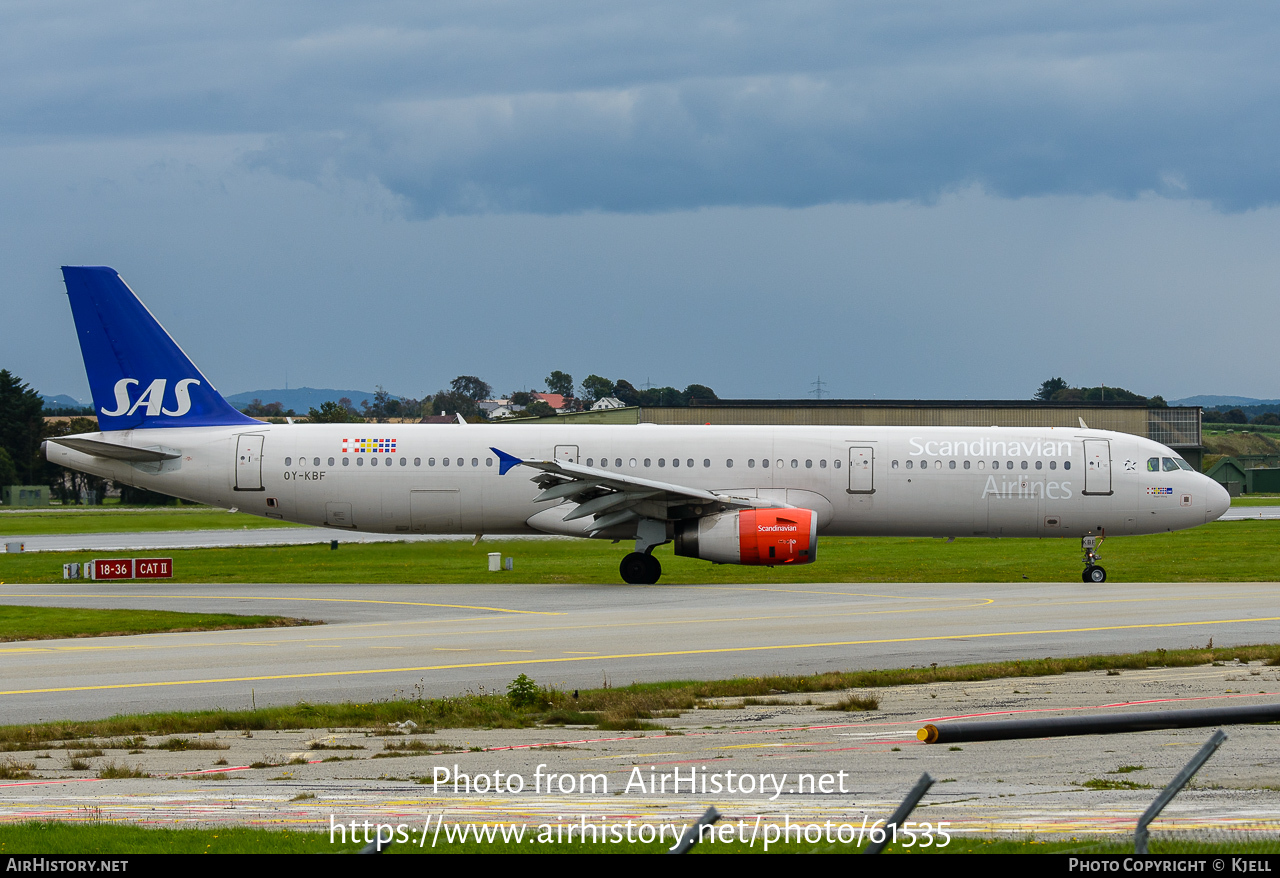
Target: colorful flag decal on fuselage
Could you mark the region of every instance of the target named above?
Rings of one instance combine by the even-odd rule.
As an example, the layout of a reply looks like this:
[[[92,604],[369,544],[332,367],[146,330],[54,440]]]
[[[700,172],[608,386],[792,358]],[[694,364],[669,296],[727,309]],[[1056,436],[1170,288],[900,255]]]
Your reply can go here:
[[[396,453],[396,439],[376,439],[342,439],[342,453]]]

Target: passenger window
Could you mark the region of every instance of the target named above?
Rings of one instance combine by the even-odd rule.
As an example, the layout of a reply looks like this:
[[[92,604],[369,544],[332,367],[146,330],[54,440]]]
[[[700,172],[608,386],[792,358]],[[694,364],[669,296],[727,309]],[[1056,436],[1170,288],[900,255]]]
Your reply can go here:
[[[363,466],[364,462],[364,459],[362,458],[357,457],[356,460],[357,466]]]
[[[1024,460],[1020,463],[1022,471],[1023,470],[1027,470],[1028,468],[1028,461]]]
[[[935,462],[935,468],[940,470],[942,467],[942,463],[940,460],[936,461]]]
[[[748,467],[750,468],[754,468],[755,466],[755,460],[753,459],[749,459],[748,462]]]
[[[335,462],[334,458],[330,457],[329,459],[328,457],[328,466],[333,466]]]
[[[285,457],[284,461],[284,465],[286,466],[290,466],[292,461],[291,457]]]
[[[841,468],[841,460],[837,459],[833,461],[833,466],[837,469]]]
[[[492,458],[486,458],[485,461],[485,466],[488,467],[492,467],[493,463],[493,462]]]
[[[415,457],[414,460],[414,466],[416,467],[420,467],[421,465],[421,458]]]
[[[436,461],[435,458],[429,458],[428,461],[428,466],[434,467],[436,465]]]
[[[952,460],[953,461],[949,461],[949,468],[953,470],[956,469],[956,461]]]
[[[589,467],[593,467],[593,458],[587,458],[586,461],[586,466]]]
[[[686,464],[688,467],[692,467],[695,465],[695,461],[692,459],[687,459]]]
[[[672,460],[672,466],[678,468],[680,465],[680,460],[677,458]]]
[[[761,468],[768,468],[770,464],[769,459],[761,459]]]
[[[1057,465],[1056,461],[1051,460],[1049,463],[1049,469],[1052,470],[1056,470]]]
[[[319,467],[320,463],[320,458],[316,457],[313,462],[313,466]]]
[[[665,467],[665,458],[659,458],[658,461],[658,466],[661,468]]]
[[[1167,458],[1162,458],[1163,471],[1168,472],[1175,471],[1178,469],[1177,465],[1172,458]]]
[[[704,459],[703,464],[704,468],[708,468],[712,465],[710,459]]]
[[[794,468],[798,468],[798,460],[796,459],[792,459],[791,462],[791,467]]]
[[[808,469],[813,467],[813,463],[811,459],[806,459],[805,463],[805,467]]]
[[[1071,468],[1071,463],[1069,460],[1063,462],[1063,469],[1066,470],[1070,470]]]
[[[622,466],[622,460],[621,458],[617,458],[616,460],[615,458],[615,467],[620,469]]]
[[[981,470],[985,469],[985,461],[979,459],[978,464],[978,469]]]
[[[400,466],[404,467],[408,464],[407,458],[400,458]]]
[[[471,461],[471,465],[474,467],[478,467],[479,462],[477,458],[472,458]]]
[[[913,462],[910,458],[905,461],[905,466],[908,470],[913,468]]]
[[[371,457],[370,460],[370,465],[373,466],[377,466],[378,464],[378,459],[375,457]]]
[[[1035,466],[1036,469],[1039,470],[1043,469],[1043,461],[1037,460]]]
[[[1006,468],[1011,470],[1014,468],[1014,464],[1012,460],[1006,462]]]
[[[823,459],[819,461],[819,467],[822,468],[826,468],[827,466],[827,460]]]
[[[971,461],[967,460],[966,459],[963,463],[963,467],[966,471],[967,470],[971,468]]]
[[[450,465],[450,459],[448,458],[442,458],[442,464],[446,467]]]
[[[1148,472],[1159,472],[1159,458],[1153,457],[1148,459],[1147,464],[1147,468]]]
[[[926,469],[928,468],[928,464],[927,460],[924,460],[920,461],[920,468],[922,469]]]
[[[651,466],[651,459],[647,458],[643,460],[643,466],[647,468]]]
[[[727,459],[726,462],[726,468],[732,468],[734,464],[732,459]]]
[[[456,462],[458,466],[463,466],[464,462],[463,458],[458,458]]]
[[[636,467],[637,463],[637,459],[633,458],[629,459],[629,464],[632,468]]]
[[[344,457],[342,460],[342,465],[344,466],[348,466],[349,464],[349,458]]]
[[[892,460],[891,463],[891,469],[897,469],[899,466],[899,462],[896,460]]]

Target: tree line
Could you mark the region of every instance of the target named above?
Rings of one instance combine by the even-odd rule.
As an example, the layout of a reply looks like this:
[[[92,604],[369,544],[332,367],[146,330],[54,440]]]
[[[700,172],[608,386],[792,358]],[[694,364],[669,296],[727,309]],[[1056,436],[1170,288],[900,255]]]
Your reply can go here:
[[[495,398],[492,386],[477,376],[463,375],[453,379],[447,388],[422,399],[392,397],[380,384],[372,402],[364,399],[358,408],[347,398],[326,402],[318,408],[310,408],[307,417],[314,422],[338,423],[370,420],[383,421],[395,418],[413,419],[443,414],[460,415],[469,421],[483,420],[486,415],[479,403]],[[712,388],[699,384],[690,384],[682,391],[670,386],[641,389],[624,379],[612,380],[591,374],[578,387],[571,374],[556,369],[544,379],[546,390],[512,391],[503,398],[524,409],[513,414],[516,418],[548,416],[555,413],[551,406],[533,395],[538,392],[563,396],[567,410],[578,411],[588,409],[600,400],[612,397],[629,406],[688,406],[698,400],[714,400],[718,398]],[[246,408],[246,413],[257,417],[272,416],[257,413]],[[279,412],[277,416],[290,415],[293,412]]]

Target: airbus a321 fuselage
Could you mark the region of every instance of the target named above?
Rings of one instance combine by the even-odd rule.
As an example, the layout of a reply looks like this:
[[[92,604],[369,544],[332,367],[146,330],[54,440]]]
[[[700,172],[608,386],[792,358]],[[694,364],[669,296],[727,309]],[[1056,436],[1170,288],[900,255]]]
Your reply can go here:
[[[816,559],[818,536],[1071,537],[1083,540],[1086,581],[1105,581],[1094,547],[1103,535],[1158,533],[1193,527],[1218,518],[1230,506],[1227,492],[1164,446],[1138,436],[1083,428],[1042,428],[323,424],[269,425],[246,417],[224,401],[112,269],[65,266],[64,275],[102,431],[47,441],[46,457],[64,466],[178,497],[279,519],[345,530],[411,534],[552,534],[636,542],[619,567],[626,582],[655,583],[662,572],[652,549],[670,541],[678,554],[721,563],[768,565],[810,563]]]

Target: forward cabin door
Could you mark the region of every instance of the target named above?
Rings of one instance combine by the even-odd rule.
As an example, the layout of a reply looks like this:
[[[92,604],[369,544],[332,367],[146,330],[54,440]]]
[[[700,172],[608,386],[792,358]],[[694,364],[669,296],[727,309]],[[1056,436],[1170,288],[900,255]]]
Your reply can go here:
[[[1085,486],[1083,495],[1112,495],[1110,444],[1108,440],[1085,439],[1083,443],[1085,452]]]
[[[870,447],[850,447],[848,463],[848,485],[847,492],[853,494],[869,494],[874,493],[874,449]]]
[[[235,491],[264,491],[262,483],[262,453],[264,438],[263,434],[242,434],[237,437],[237,448],[235,478]]]

